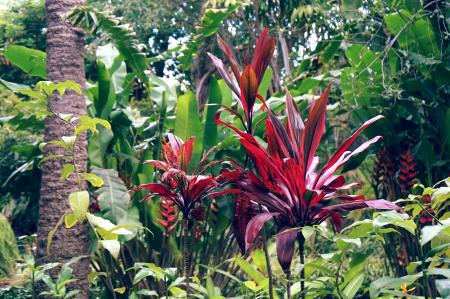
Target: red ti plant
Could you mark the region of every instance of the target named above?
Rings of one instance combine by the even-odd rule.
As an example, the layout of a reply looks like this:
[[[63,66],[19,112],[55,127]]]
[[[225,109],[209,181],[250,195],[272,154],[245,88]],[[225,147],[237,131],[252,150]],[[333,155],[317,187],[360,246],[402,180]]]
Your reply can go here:
[[[379,209],[400,209],[396,205],[385,200],[367,200],[361,195],[350,195],[343,192],[359,185],[356,183],[346,183],[344,176],[336,173],[351,157],[366,150],[369,146],[379,140],[380,136],[373,138],[350,150],[351,145],[364,129],[383,116],[377,116],[367,121],[354,133],[342,143],[321,170],[317,170],[319,159],[315,154],[325,130],[326,111],[329,87],[317,101],[313,101],[310,106],[308,120],[304,123],[290,93],[286,91],[286,108],[287,122],[285,127],[269,109],[266,123],[267,149],[263,148],[252,135],[241,131],[229,124],[225,124],[241,136],[240,141],[253,162],[256,170],[250,171],[237,167],[236,171],[241,173],[240,178],[234,183],[255,202],[262,205],[266,210],[253,217],[247,226],[245,236],[246,247],[253,243],[266,222],[272,219],[276,221],[279,232],[276,236],[277,256],[281,266],[289,278],[290,267],[294,252],[294,246],[296,239],[299,244],[301,261],[304,265],[304,239],[299,229],[305,226],[309,226],[318,224],[329,218],[339,230],[341,212],[369,207]],[[304,270],[301,274],[301,287],[304,291]]]
[[[208,54],[221,76],[236,96],[244,111],[245,123],[243,122],[245,129],[249,134],[252,130],[253,110],[256,99],[259,99],[265,106],[263,97],[258,94],[258,88],[261,82],[275,50],[276,42],[275,38],[269,35],[269,30],[266,28],[259,37],[255,45],[253,56],[250,62],[248,60],[248,52],[246,53],[244,61],[245,67],[241,75],[241,68],[230,46],[226,43],[218,36],[217,40],[218,44],[231,67],[232,72],[235,80],[233,80],[232,76],[227,70],[222,60],[210,53]],[[228,107],[223,107],[228,111],[236,115],[242,120],[242,116]]]
[[[241,74],[241,68],[230,46],[218,36],[217,42],[231,68],[232,76],[227,70],[223,62],[218,58],[212,54],[208,53],[221,76],[236,96],[244,112],[244,117],[237,112],[229,107],[222,106],[224,109],[238,117],[242,123],[247,133],[252,134],[253,130],[253,118],[254,106],[257,98],[263,103],[262,108],[266,107],[264,99],[258,92],[259,87],[275,50],[276,43],[276,39],[269,35],[269,29],[266,28],[259,37],[255,45],[252,57],[249,62],[248,51],[245,54],[244,60],[245,66]],[[242,251],[245,252],[245,241],[244,236],[245,228],[251,218],[256,212],[249,198],[246,194],[242,193],[235,196],[235,215],[233,223],[234,234],[239,245]],[[269,285],[269,297],[273,299],[273,281],[269,255],[267,249],[265,239],[263,244],[268,271]],[[219,118],[216,119],[220,122]]]
[[[207,157],[214,149],[209,150],[203,157],[199,163],[191,173],[189,173],[189,168],[193,152],[194,144],[194,136],[185,142],[173,134],[168,134],[168,143],[165,143],[163,149],[164,161],[150,160],[145,162],[151,164],[162,171],[160,182],[145,184],[135,187],[130,191],[147,190],[150,192],[143,200],[149,199],[155,195],[159,195],[164,199],[164,203],[173,203],[181,213],[183,218],[184,260],[184,268],[186,279],[186,289],[187,299],[190,295],[189,281],[190,279],[190,253],[188,248],[189,228],[189,221],[194,220],[203,220],[202,214],[204,214],[204,202],[207,197],[215,197],[236,191],[224,189],[227,185],[227,180],[233,178],[228,175],[220,175],[216,177],[203,174],[209,165],[219,162],[215,162],[206,163]],[[167,215],[173,223],[173,211],[167,209],[163,206]],[[174,229],[169,226],[168,229]]]

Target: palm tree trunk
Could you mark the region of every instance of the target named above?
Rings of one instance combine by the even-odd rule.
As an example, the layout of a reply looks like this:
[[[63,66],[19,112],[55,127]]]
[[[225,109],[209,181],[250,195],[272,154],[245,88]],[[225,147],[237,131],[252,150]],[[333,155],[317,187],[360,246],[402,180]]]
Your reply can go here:
[[[74,174],[68,180],[62,181],[60,176],[64,161],[60,159],[53,159],[45,162],[42,171],[42,178],[40,194],[38,229],[37,257],[39,263],[56,262],[68,262],[72,257],[88,255],[88,228],[80,224],[69,231],[63,226],[59,227],[53,238],[49,255],[47,251],[47,237],[49,233],[55,226],[68,207],[68,193],[79,190]],[[79,84],[82,89],[85,83],[84,62],[84,34],[79,28],[75,28],[69,23],[62,19],[65,13],[77,6],[85,5],[85,0],[46,0],[47,16],[47,79],[56,82],[71,80]],[[69,90],[62,96],[53,96],[49,98],[49,105],[55,113],[67,113],[77,116],[86,114],[85,98]],[[78,298],[88,298],[88,285],[87,276],[90,272],[89,259],[84,258],[77,262],[72,264],[74,278],[79,279],[70,286],[79,290]],[[73,135],[73,129],[62,121],[52,115],[45,120],[45,142],[63,137]],[[75,145],[77,170],[81,173],[86,172],[87,162],[87,144],[85,135],[79,135]],[[70,155],[57,146],[49,144],[44,148],[44,157],[57,154]]]

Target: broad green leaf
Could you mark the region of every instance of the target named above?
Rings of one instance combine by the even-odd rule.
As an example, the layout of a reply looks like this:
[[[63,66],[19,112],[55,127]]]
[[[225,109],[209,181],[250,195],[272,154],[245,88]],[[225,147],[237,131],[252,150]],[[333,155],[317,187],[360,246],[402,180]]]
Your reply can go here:
[[[264,275],[257,270],[256,267],[251,264],[244,259],[238,256],[237,255],[234,259],[241,269],[244,272],[252,279],[257,283],[261,283],[264,279]]]
[[[63,180],[67,180],[68,178],[74,170],[75,168],[73,164],[65,164],[61,173],[61,179]]]
[[[127,188],[124,183],[119,177],[117,171],[110,169],[102,169],[93,167],[91,172],[99,177],[103,180],[104,184],[103,186],[95,191],[98,201],[100,209],[103,212],[105,217],[116,223],[120,222],[127,217],[127,213],[130,200],[130,195]]]
[[[86,216],[90,223],[96,227],[97,227],[101,229],[105,232],[118,235],[125,235],[133,233],[131,232],[125,228],[118,226],[115,225],[110,221],[101,217],[96,216],[90,213],[86,213]]]
[[[45,79],[46,77],[46,53],[42,51],[21,46],[15,45],[9,45],[3,53],[6,59],[18,67],[26,73],[31,76],[36,76]]]
[[[110,145],[111,141],[113,140],[114,136],[113,132],[102,126],[100,126],[95,133],[91,135],[89,139],[88,150],[88,154],[90,165],[101,168],[105,168],[105,158],[107,150]]]
[[[111,112],[114,104],[116,101],[116,96],[111,79],[110,74],[103,62],[99,61],[98,64],[98,83],[97,96],[94,96],[94,105],[96,112],[96,116],[103,119],[108,119]]]
[[[86,173],[82,175],[83,180],[84,180],[88,181],[91,185],[95,187],[99,187],[103,186],[104,182],[102,178],[92,173]]]
[[[103,248],[110,252],[111,255],[116,259],[118,258],[120,251],[120,242],[116,240],[100,240],[99,242]]]
[[[204,117],[204,131],[203,135],[204,149],[206,151],[216,145],[218,141],[218,130],[217,126],[215,122],[215,115],[216,111],[220,108],[217,104],[221,104],[222,100],[222,94],[219,86],[215,78],[211,78],[209,87],[208,100],[208,104],[205,108],[203,113]]]
[[[260,94],[265,100],[271,83],[273,72],[271,68],[269,67],[268,67],[265,72],[260,84],[258,88],[258,94]]]
[[[386,289],[398,289],[405,283],[407,287],[408,286],[414,282],[424,274],[421,273],[416,273],[418,274],[404,276],[399,278],[385,277],[380,278],[376,280],[371,283],[369,291],[370,291],[370,298],[379,298],[379,295],[381,295],[383,290]]]
[[[428,226],[423,227],[421,231],[421,238],[420,242],[422,246],[432,240],[434,237],[438,236],[441,231],[446,232],[444,233],[450,234],[450,218],[442,221],[442,224],[439,224]]]
[[[399,34],[398,41],[402,49],[421,54],[428,57],[440,57],[440,51],[433,28],[428,18],[422,14],[412,20],[413,16],[408,10],[400,9],[399,11],[391,14],[385,15],[384,19],[389,30],[394,35]]]
[[[408,220],[409,216],[406,214],[399,213],[395,211],[386,211],[382,212],[379,212],[378,214],[373,221],[373,225],[376,227],[381,227],[385,226],[389,224],[401,227],[405,229],[411,233],[411,234],[415,234],[416,225],[414,221],[409,219]]]
[[[80,223],[82,223],[88,210],[89,206],[89,193],[86,191],[79,191],[77,192],[73,192],[69,194],[69,203],[75,217]]]
[[[222,104],[228,107],[229,107],[232,105],[233,99],[233,95],[231,90],[227,85],[223,79],[221,79],[217,81],[221,91]]]
[[[195,142],[193,155],[191,160],[190,167],[193,169],[200,159],[201,154],[203,147],[203,130],[201,122],[199,117],[199,113],[196,99],[193,92],[189,91],[183,95],[178,98],[176,110],[175,133],[180,138],[185,141],[194,135],[195,139]]]
[[[358,291],[361,287],[364,281],[365,276],[364,273],[361,273],[349,282],[343,291],[343,294],[345,294],[346,298],[350,299],[354,298],[354,297]]]

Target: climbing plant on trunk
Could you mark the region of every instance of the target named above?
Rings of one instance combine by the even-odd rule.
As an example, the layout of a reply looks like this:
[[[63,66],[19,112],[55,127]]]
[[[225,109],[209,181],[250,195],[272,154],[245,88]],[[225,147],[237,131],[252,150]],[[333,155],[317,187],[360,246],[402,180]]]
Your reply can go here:
[[[47,237],[68,207],[68,197],[70,193],[76,191],[79,187],[74,176],[64,181],[61,177],[64,161],[60,159],[50,159],[43,164],[42,173],[42,180],[40,193],[37,254],[40,262],[69,261],[72,257],[88,255],[88,228],[82,224],[69,231],[60,225],[53,238],[49,252],[47,252]],[[47,79],[56,82],[71,80],[83,87],[85,83],[84,56],[84,35],[82,30],[73,26],[64,19],[64,15],[73,8],[87,4],[83,0],[46,0],[47,16]],[[85,98],[81,95],[71,90],[60,96],[54,95],[49,98],[48,104],[50,109],[56,113],[71,114],[74,118],[86,114]],[[53,114],[45,119],[45,141],[55,140],[72,135],[73,128]],[[79,290],[78,298],[88,298],[88,284],[87,277],[90,271],[88,259],[81,259],[79,262],[72,264],[74,277],[78,279],[72,285]],[[81,134],[77,137],[74,149],[76,156],[76,167],[79,172],[86,172],[87,158],[87,144],[85,134]],[[66,150],[55,144],[47,144],[44,149],[44,157],[56,155],[67,155]]]

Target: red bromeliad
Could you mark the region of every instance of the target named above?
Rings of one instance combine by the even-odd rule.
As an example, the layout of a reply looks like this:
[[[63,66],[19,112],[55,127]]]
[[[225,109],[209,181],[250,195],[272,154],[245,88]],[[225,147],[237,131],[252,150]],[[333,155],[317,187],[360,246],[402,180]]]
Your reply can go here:
[[[335,174],[351,157],[365,150],[372,144],[380,140],[380,136],[368,140],[352,150],[348,149],[364,129],[383,116],[376,116],[365,123],[354,133],[341,144],[322,169],[318,172],[319,159],[315,154],[325,129],[326,111],[329,87],[317,101],[311,103],[308,120],[304,123],[290,94],[286,93],[286,108],[287,122],[284,127],[273,113],[269,110],[266,122],[266,132],[268,144],[267,150],[260,145],[252,135],[241,131],[235,127],[217,118],[217,122],[226,125],[240,135],[240,140],[254,164],[255,172],[245,170],[236,166],[241,175],[234,183],[255,202],[261,204],[266,210],[255,216],[248,224],[246,230],[246,248],[250,245],[257,237],[265,222],[275,219],[280,229],[276,237],[278,259],[285,272],[288,274],[294,251],[294,244],[296,240],[303,241],[299,228],[318,224],[329,218],[339,227],[341,212],[369,207],[379,209],[400,209],[396,205],[385,200],[365,200],[363,195],[349,195],[342,192],[357,186],[357,183],[346,184],[344,176]]]

